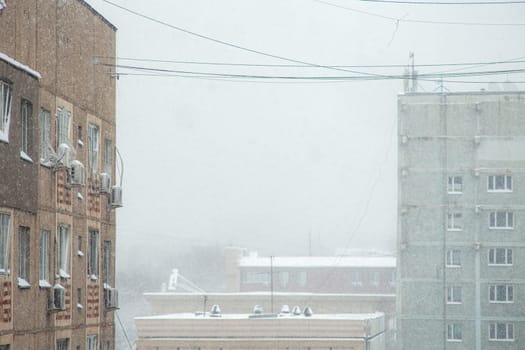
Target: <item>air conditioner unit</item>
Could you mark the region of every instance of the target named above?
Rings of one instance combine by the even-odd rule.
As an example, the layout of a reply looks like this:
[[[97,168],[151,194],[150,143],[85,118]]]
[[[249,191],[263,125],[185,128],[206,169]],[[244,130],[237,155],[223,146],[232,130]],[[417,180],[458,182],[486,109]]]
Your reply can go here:
[[[109,174],[105,173],[101,173],[100,176],[100,192],[103,193],[111,194],[111,178]]]
[[[52,294],[52,299],[50,303],[50,311],[60,311],[65,310],[65,288],[63,287],[59,284],[55,284],[55,285],[52,290],[53,296]]]
[[[65,143],[63,143],[59,145],[58,150],[58,157],[57,162],[58,160],[58,165],[61,165],[67,168],[70,168],[71,166],[72,159],[71,155],[72,153],[70,147]]]
[[[118,186],[114,186],[112,187],[111,196],[111,206],[115,208],[122,207],[122,188]]]
[[[85,183],[84,167],[82,163],[77,160],[75,160],[71,162],[71,176],[70,180],[72,186],[83,186]]]
[[[105,300],[105,307],[108,309],[118,309],[118,290],[115,288],[108,288],[104,290]]]

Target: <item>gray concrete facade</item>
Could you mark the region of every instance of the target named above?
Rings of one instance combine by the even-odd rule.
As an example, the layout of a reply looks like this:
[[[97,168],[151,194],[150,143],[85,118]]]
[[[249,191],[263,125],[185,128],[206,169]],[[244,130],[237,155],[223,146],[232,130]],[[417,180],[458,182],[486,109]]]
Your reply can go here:
[[[413,93],[400,95],[398,99],[398,171],[398,220],[397,321],[399,349],[407,350],[416,349],[522,349],[525,345],[525,162],[525,92],[481,92],[467,93]]]

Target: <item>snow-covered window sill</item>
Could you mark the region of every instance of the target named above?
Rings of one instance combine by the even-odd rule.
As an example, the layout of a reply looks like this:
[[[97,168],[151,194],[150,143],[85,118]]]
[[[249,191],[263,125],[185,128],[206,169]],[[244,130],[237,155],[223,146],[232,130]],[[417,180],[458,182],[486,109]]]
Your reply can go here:
[[[79,303],[77,303],[76,307],[78,308],[76,309],[80,309],[78,310],[83,309],[83,305],[82,305]]]
[[[107,290],[112,288],[111,285],[110,285],[106,283],[104,283],[103,286],[104,289]]]
[[[52,287],[48,281],[44,280],[39,280],[39,287],[42,288],[50,288]]]
[[[59,276],[60,278],[65,279],[69,279],[71,276],[66,272],[62,269],[60,269]]]
[[[84,144],[82,140],[78,139],[77,142],[78,145],[82,147],[83,145],[84,147]]]
[[[81,251],[79,250],[78,249],[77,254],[79,257],[83,257],[84,255],[85,254]]]
[[[88,277],[93,281],[97,281],[98,279],[99,278],[95,275],[93,274]]]
[[[77,199],[81,201],[85,199],[84,198],[83,195],[79,192],[77,192]]]
[[[31,163],[33,163],[33,161],[25,152],[21,150],[20,153],[20,158]]]
[[[22,278],[18,278],[18,287],[21,289],[27,289],[31,287],[30,285],[26,280]]]
[[[47,168],[51,168],[53,167],[53,163],[50,161],[49,160],[47,161],[43,159],[41,159],[40,164],[42,166]]]

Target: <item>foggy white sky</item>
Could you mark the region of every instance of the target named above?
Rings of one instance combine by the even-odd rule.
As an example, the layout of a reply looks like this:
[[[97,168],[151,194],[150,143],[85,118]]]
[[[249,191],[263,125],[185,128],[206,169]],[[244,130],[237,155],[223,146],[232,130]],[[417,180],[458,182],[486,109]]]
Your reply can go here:
[[[118,82],[118,146],[125,160],[124,189],[125,207],[118,211],[119,244],[140,244],[157,239],[175,246],[195,244],[237,244],[268,254],[308,254],[308,232],[312,232],[313,253],[333,253],[336,248],[362,246],[393,250],[395,246],[397,200],[397,94],[402,91],[402,81],[384,81],[333,83],[273,84],[162,77],[121,76]],[[222,40],[273,54],[325,65],[406,64],[410,50],[415,52],[416,63],[471,62],[512,59],[525,56],[525,26],[480,26],[419,24],[394,21],[345,10],[308,0],[190,0],[112,0],[118,4],[171,24]],[[118,56],[123,57],[244,63],[287,63],[206,41],[141,19],[98,0],[88,0],[90,4],[117,26]],[[334,4],[397,18],[439,21],[525,23],[525,4],[490,6],[416,6],[333,0]],[[151,64],[139,62],[120,63],[204,71],[294,75],[308,73],[314,75],[335,74],[321,69],[258,69]],[[480,77],[476,80],[522,80],[523,76]],[[437,83],[422,83],[427,92],[437,88]],[[446,83],[451,91],[466,88]],[[374,72],[400,74],[400,69]],[[434,67],[420,72],[430,72],[448,69]],[[467,87],[476,90],[487,86],[475,85]]]

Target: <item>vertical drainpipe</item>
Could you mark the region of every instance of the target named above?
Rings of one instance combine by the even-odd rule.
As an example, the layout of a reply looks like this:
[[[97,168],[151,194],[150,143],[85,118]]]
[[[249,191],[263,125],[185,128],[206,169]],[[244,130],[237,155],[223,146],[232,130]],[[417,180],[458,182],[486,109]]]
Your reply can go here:
[[[481,266],[480,265],[480,253],[481,247],[478,242],[480,242],[479,231],[481,227],[481,214],[479,211],[475,221],[474,236],[475,272],[475,350],[481,350],[481,316],[480,273]],[[479,186],[481,186],[479,173],[478,175],[478,182],[475,188],[473,201],[474,205],[474,210],[477,211],[476,209],[479,201]],[[479,111],[476,110],[476,136],[481,134],[480,119]],[[478,145],[474,142],[475,151],[473,152],[474,156],[474,164],[475,168],[479,168],[478,160],[479,158],[477,152]]]
[[[442,218],[441,222],[443,235],[442,240],[442,290],[443,294],[442,305],[443,309],[442,314],[443,319],[442,323],[443,329],[443,349],[446,350],[447,346],[447,314],[446,310],[447,302],[446,297],[447,299],[446,271],[446,257],[447,253],[446,248],[447,247],[446,238],[447,233],[446,224],[448,208],[448,195],[447,191],[448,179],[448,135],[446,105],[447,102],[446,95],[442,92],[440,99],[439,111],[440,115],[441,133],[444,137],[443,140],[442,169],[441,173],[442,175],[442,184],[441,193],[443,193],[442,198]]]

